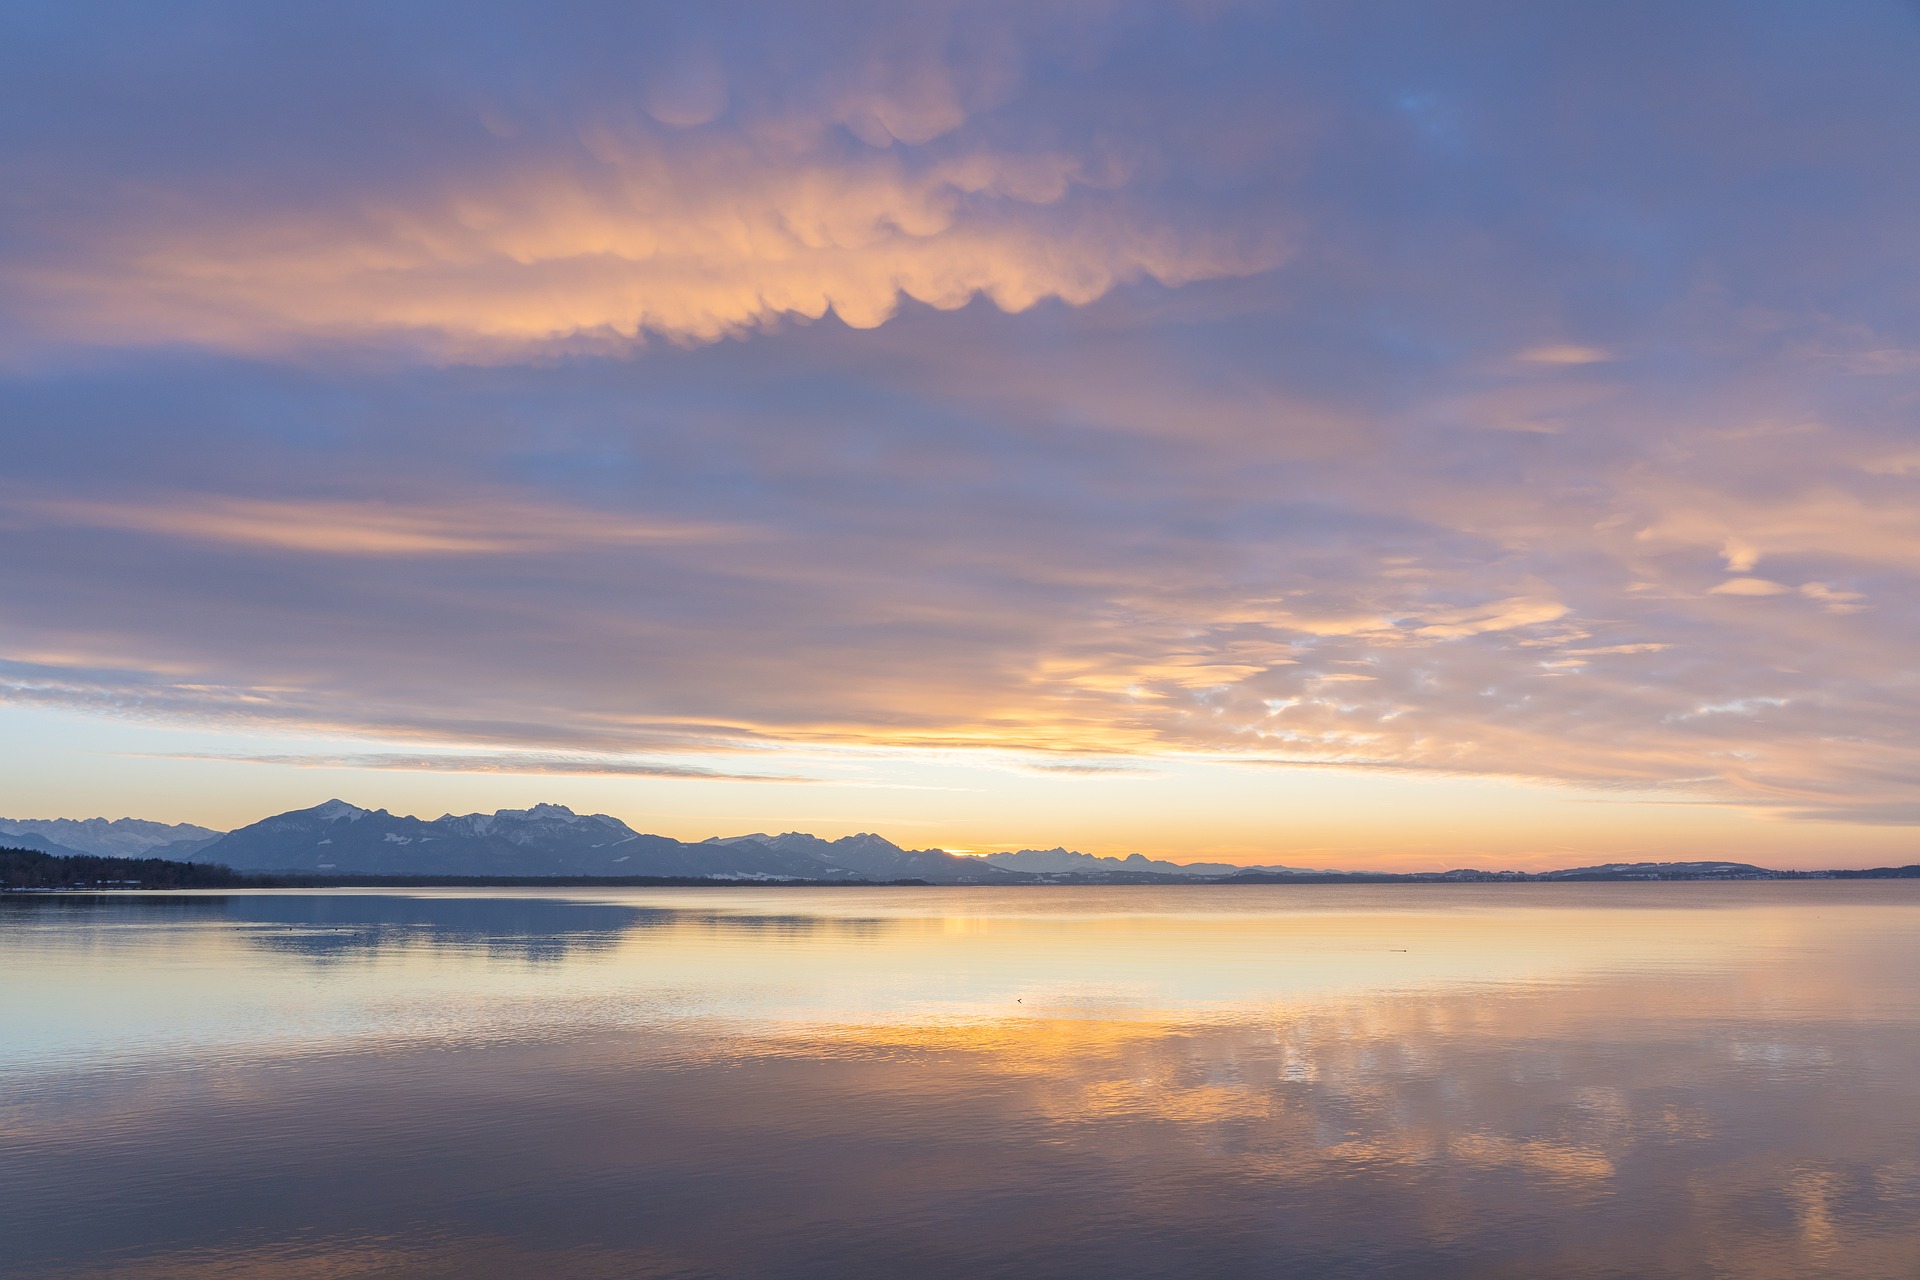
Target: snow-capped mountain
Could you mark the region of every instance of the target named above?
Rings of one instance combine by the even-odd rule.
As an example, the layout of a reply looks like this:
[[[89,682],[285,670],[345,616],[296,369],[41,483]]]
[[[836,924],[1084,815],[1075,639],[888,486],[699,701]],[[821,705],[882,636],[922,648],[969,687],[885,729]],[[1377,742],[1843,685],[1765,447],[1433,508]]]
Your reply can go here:
[[[529,809],[443,816],[431,821],[331,800],[314,808],[279,814],[233,832],[202,851],[197,860],[221,862],[242,870],[482,876],[697,876],[733,873],[811,879],[818,869],[810,862],[751,847],[724,856],[662,836],[640,834],[612,816],[577,814],[563,806],[541,804]]]
[[[153,857],[185,859],[219,838],[221,832],[191,824],[167,824],[134,818],[44,819],[0,819],[0,842],[61,855],[80,854],[113,857]]]
[[[1044,878],[1118,882],[1231,875],[1244,869],[1228,864],[1164,862],[1141,857],[1101,858],[1060,849],[966,857],[935,849],[908,850],[876,834],[864,833],[831,840],[800,832],[717,837],[694,844],[638,831],[606,814],[582,814],[555,804],[425,819],[333,800],[310,808],[280,813],[222,835],[203,828],[171,827],[129,819],[0,824],[0,840],[55,854],[100,851],[100,834],[90,836],[91,847],[54,840],[39,831],[98,833],[150,841],[131,854],[224,864],[237,870],[310,874],[502,877],[695,877],[746,880],[869,881],[915,880],[947,884],[1020,884]],[[1245,869],[1288,873],[1297,869],[1274,867]]]
[[[222,863],[240,870],[344,874],[500,876],[646,876],[745,879],[860,880],[918,879],[946,883],[1018,883],[1030,877],[938,850],[906,850],[876,835],[863,834],[830,841],[800,833],[760,834],[690,843],[639,832],[607,814],[579,814],[562,805],[542,804],[526,809],[444,816],[431,820],[363,808],[335,799],[313,808],[278,814],[230,833],[197,854],[196,860]]]

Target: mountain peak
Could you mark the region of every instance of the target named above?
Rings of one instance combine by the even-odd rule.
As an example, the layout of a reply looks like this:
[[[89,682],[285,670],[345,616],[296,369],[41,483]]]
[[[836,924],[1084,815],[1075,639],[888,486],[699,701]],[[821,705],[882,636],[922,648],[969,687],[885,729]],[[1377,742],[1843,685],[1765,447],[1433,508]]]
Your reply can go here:
[[[862,832],[854,835],[842,837],[832,843],[836,845],[852,844],[862,846],[880,845],[890,849],[900,849],[900,846],[876,833]],[[804,833],[789,833],[795,835],[800,835]]]
[[[358,807],[335,797],[305,812],[315,817],[327,820],[343,818],[355,820],[368,815],[371,811]]]

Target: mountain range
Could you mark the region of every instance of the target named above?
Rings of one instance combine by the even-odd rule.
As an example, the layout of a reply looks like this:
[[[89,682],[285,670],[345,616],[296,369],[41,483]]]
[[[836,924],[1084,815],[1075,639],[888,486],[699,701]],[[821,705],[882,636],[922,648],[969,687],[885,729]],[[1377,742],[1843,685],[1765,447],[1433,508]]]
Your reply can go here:
[[[1142,857],[1104,858],[1059,848],[963,856],[936,849],[907,849],[871,832],[829,840],[801,832],[716,837],[695,843],[639,832],[608,814],[581,814],[555,804],[426,819],[360,807],[335,798],[312,808],[281,813],[224,834],[206,828],[118,819],[0,821],[0,839],[44,853],[164,858],[225,865],[239,870],[319,875],[693,877],[735,880],[922,880],[934,883],[1015,884],[1067,875],[1075,878],[1224,876],[1250,870],[1287,874],[1299,869],[1281,867],[1245,868],[1223,863],[1181,864]]]
[[[324,875],[363,874],[490,876],[702,877],[732,880],[924,880],[941,883],[1020,883],[1033,877],[940,850],[906,850],[877,835],[859,834],[830,841],[802,833],[725,837],[694,843],[638,832],[609,814],[577,814],[565,806],[541,803],[527,809],[442,816],[431,821],[331,800],[313,808],[279,814],[228,833],[195,853],[192,860],[218,862],[242,871],[297,872]]]
[[[190,824],[167,824],[134,818],[44,819],[0,819],[0,843],[61,856],[88,855],[112,857],[150,857],[192,861],[195,855],[222,837],[222,832]]]
[[[226,865],[237,870],[321,875],[703,877],[736,880],[923,880],[934,883],[1010,884],[1057,878],[1218,877],[1253,871],[1292,875],[1304,869],[1279,866],[1247,868],[1225,863],[1179,863],[1143,857],[1098,857],[1061,848],[963,856],[936,849],[907,849],[871,832],[829,840],[801,832],[716,837],[695,843],[639,832],[608,814],[579,814],[555,804],[426,819],[367,808],[334,799],[309,809],[289,811],[225,833],[188,824],[164,824],[136,819],[0,820],[0,842],[55,855],[150,857]]]
[[[1755,879],[1801,876],[1734,862],[1608,864],[1536,873],[1464,870],[1412,876],[1208,862],[1179,863],[1142,856],[1100,857],[1059,848],[961,856],[938,849],[907,849],[871,832],[830,840],[798,832],[717,837],[693,843],[638,831],[608,814],[579,814],[555,804],[426,819],[360,807],[335,798],[311,808],[281,813],[229,832],[128,818],[0,820],[0,844],[58,856],[84,855],[217,864],[240,871],[324,878],[360,876],[507,878],[547,877],[702,878],[727,881],[918,882],[945,884],[1248,882],[1309,881]]]

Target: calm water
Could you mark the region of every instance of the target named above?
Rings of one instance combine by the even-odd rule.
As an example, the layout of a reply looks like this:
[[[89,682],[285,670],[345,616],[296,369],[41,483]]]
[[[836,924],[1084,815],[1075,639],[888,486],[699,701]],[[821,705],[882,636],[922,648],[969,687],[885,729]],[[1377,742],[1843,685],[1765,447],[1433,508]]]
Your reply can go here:
[[[1920,1276],[1920,883],[1799,884],[956,890],[713,890],[93,896],[0,900],[0,1268],[28,1276],[1286,1276]]]

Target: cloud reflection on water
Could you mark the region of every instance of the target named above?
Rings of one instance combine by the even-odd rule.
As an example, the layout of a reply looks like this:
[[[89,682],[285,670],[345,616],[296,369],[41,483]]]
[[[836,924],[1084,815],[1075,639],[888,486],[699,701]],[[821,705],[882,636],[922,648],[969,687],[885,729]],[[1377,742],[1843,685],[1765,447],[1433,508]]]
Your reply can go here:
[[[356,968],[255,944],[264,916],[391,915],[398,926],[513,918],[521,901],[463,908],[469,899],[247,903],[221,927],[248,941],[212,970],[196,1000],[261,968],[281,975],[283,1000],[316,1000],[341,983],[359,993],[369,1018],[409,982],[419,1002],[446,1004],[448,973],[513,1002],[528,974],[563,1016],[445,1035],[282,1042],[275,1052],[176,1051],[110,1070],[16,1069],[0,1120],[0,1221],[31,1274],[62,1275],[928,1275],[1911,1275],[1920,1260],[1915,1163],[1920,1010],[1894,975],[1913,971],[1916,896],[1899,890],[1704,886],[1695,893],[1551,895],[1301,895],[1263,916],[1207,895],[780,894],[679,896],[529,905],[521,921],[548,921],[559,936],[633,912],[606,944],[528,966],[496,950],[369,942]],[[1364,966],[1312,985],[1297,970],[1375,945],[1388,933],[1434,946],[1471,939],[1483,963],[1395,982]],[[134,954],[190,983],[193,963],[132,935],[88,944],[109,981]],[[635,1002],[669,1001],[698,981],[693,1016],[637,1020]],[[1001,990],[999,964],[1027,973],[1027,1000]],[[489,1005],[454,1001],[454,1021],[484,1022]],[[1156,988],[1142,977],[1154,967],[1190,976]],[[1217,1000],[1179,1002],[1204,979]],[[740,926],[758,903],[775,927]]]

